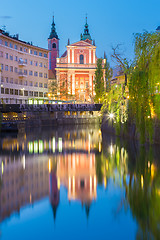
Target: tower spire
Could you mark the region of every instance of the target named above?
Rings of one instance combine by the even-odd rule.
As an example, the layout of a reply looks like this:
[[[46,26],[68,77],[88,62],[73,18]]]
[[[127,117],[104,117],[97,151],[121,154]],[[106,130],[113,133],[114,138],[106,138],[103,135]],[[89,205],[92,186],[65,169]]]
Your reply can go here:
[[[89,28],[87,20],[88,20],[87,17],[87,13],[86,15],[86,21],[85,25],[84,32],[85,33],[81,34],[81,40],[85,41],[85,40],[89,39],[87,40],[92,41],[89,31]]]
[[[56,31],[54,19],[54,14],[53,17],[53,21],[51,27],[51,32],[49,38],[50,39],[54,38],[59,39]]]

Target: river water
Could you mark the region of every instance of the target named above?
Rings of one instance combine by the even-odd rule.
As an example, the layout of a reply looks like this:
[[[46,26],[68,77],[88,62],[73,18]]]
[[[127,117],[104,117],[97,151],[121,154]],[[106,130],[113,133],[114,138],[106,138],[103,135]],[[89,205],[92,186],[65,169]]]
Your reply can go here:
[[[109,136],[101,132],[100,127],[93,126],[83,127],[69,126],[71,127],[52,129],[33,129],[16,134],[1,136],[0,141],[0,171],[1,176],[0,183],[0,239],[24,239],[106,239],[160,239],[160,147],[138,147],[136,143]]]

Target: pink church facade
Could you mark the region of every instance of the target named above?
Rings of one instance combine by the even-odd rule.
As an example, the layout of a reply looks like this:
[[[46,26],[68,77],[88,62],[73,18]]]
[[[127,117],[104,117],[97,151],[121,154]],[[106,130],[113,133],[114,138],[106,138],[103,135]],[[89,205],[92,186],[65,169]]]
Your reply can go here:
[[[54,21],[52,25],[52,30],[50,36],[48,40],[49,56],[49,76],[54,75],[55,73],[57,84],[57,93],[60,99],[65,100],[74,100],[84,102],[93,102],[95,94],[95,90],[94,86],[96,66],[97,66],[96,47],[90,36],[87,22],[87,18],[83,35],[81,33],[81,39],[77,42],[72,44],[68,43],[66,47],[67,49],[61,57],[59,57],[59,39],[55,29]],[[105,60],[105,59],[101,60],[104,67]],[[104,82],[105,84],[105,71],[104,74]]]

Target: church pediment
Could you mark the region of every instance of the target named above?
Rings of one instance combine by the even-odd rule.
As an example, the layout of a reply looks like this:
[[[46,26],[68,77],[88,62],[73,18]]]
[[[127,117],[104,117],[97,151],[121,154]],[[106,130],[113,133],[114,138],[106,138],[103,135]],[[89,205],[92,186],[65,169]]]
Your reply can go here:
[[[79,47],[83,46],[81,47],[93,46],[93,45],[87,42],[82,40],[83,41],[79,41],[75,43],[68,45],[71,46],[75,46]]]

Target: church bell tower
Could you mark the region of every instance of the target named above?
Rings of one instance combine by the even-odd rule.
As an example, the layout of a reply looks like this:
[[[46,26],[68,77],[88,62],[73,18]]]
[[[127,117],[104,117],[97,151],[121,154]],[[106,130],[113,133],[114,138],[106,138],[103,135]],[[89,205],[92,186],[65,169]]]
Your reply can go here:
[[[56,69],[56,58],[59,57],[59,40],[56,30],[54,21],[54,17],[53,15],[53,20],[51,30],[51,32],[48,39],[48,48],[49,52],[48,65],[49,74],[49,78],[55,78],[56,74],[55,67]]]

